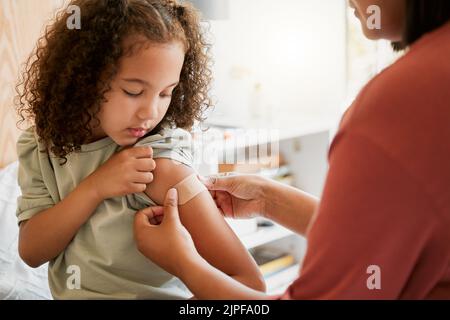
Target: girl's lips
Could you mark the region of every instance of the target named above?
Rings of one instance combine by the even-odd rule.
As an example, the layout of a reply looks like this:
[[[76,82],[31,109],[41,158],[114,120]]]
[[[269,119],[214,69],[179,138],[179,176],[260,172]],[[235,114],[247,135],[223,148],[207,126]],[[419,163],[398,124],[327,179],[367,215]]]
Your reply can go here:
[[[137,128],[129,128],[128,130],[132,136],[138,138],[142,137],[146,134],[146,130]]]

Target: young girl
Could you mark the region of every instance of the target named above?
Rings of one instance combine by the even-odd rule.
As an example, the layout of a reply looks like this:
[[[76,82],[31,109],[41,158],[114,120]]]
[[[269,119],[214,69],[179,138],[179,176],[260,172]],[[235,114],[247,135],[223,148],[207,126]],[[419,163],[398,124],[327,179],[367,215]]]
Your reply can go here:
[[[35,125],[22,134],[17,144],[20,166],[19,178],[22,194],[18,201],[17,215],[20,226],[19,252],[24,261],[34,268],[49,261],[49,280],[52,293],[55,299],[81,298],[156,299],[189,298],[190,294],[180,285],[179,281],[140,254],[133,239],[133,223],[135,211],[150,205],[161,204],[167,191],[193,173],[189,134],[184,129],[191,128],[195,119],[200,120],[203,105],[208,105],[207,93],[209,82],[207,47],[200,29],[197,13],[190,5],[168,0],[78,0],[70,3],[79,7],[81,14],[81,29],[67,28],[68,13],[62,12],[39,43],[33,61],[29,61],[20,92],[18,110],[23,119],[31,119]],[[180,207],[183,223],[190,231],[199,251],[210,263],[241,282],[258,290],[265,290],[262,278],[254,261],[225,222],[208,192],[201,192]]]

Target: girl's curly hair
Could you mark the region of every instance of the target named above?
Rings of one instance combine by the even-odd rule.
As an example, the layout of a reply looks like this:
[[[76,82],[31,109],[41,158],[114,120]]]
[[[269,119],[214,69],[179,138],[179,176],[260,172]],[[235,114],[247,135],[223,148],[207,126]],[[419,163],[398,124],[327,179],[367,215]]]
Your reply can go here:
[[[35,50],[27,60],[25,69],[17,86],[16,108],[20,117],[19,124],[26,120],[33,122],[38,136],[54,155],[65,160],[67,155],[74,151],[80,150],[80,146],[88,141],[92,134],[92,122],[98,123],[96,116],[105,100],[105,94],[111,89],[110,84],[117,73],[119,59],[134,49],[123,47],[123,40],[130,35],[142,35],[151,42],[166,43],[176,40],[180,41],[185,45],[186,53],[179,84],[173,93],[171,103],[163,121],[152,131],[156,133],[165,125],[175,126],[189,130],[196,120],[202,121],[202,112],[211,105],[208,93],[211,80],[209,45],[206,40],[201,27],[199,13],[187,2],[180,3],[176,0],[74,0],[70,4],[80,7],[81,17],[81,28],[70,30],[66,24],[72,14],[65,9],[59,12],[54,23],[46,28],[44,36],[39,39]]]

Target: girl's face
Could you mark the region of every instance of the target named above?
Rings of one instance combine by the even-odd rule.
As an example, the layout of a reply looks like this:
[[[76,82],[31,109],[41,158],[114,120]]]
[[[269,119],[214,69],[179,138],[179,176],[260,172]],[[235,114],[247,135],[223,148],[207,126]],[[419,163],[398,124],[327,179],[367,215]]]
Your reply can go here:
[[[171,101],[172,92],[178,84],[184,60],[185,52],[181,42],[176,41],[168,44],[153,44],[143,47],[130,56],[123,57],[119,63],[118,73],[111,83],[111,90],[105,95],[106,101],[101,107],[97,116],[100,121],[100,125],[93,129],[93,141],[108,136],[121,146],[126,146],[135,144],[137,140],[156,127],[166,114]]]
[[[363,31],[366,37],[373,40],[384,39],[392,41],[401,41],[402,39],[404,24],[406,13],[406,0],[349,0],[350,7],[354,8],[356,17],[359,19],[362,25]],[[381,23],[379,28],[375,28],[371,27],[375,12],[369,7],[376,5],[379,9]]]

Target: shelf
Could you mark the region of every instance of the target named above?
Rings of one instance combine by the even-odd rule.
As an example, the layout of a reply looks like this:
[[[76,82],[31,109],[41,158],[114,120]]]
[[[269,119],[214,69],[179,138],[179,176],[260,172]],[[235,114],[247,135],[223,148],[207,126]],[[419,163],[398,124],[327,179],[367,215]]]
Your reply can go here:
[[[210,150],[223,151],[221,152],[232,151],[248,147],[254,147],[260,145],[275,143],[279,143],[280,141],[330,131],[335,123],[335,119],[331,117],[305,117],[297,122],[292,119],[286,119],[280,124],[272,125],[265,123],[253,122],[249,122],[244,126],[234,127],[230,125],[228,121],[213,120],[205,123],[206,127],[220,131],[213,138],[203,145],[204,148],[207,145]],[[221,137],[225,132],[228,136],[225,140]],[[197,140],[194,142],[201,146],[202,142]]]
[[[295,128],[272,129],[268,128],[262,129],[230,129],[226,131],[229,133],[233,133],[233,136],[229,138],[221,140],[216,140],[209,143],[210,148],[214,148],[225,151],[245,148],[268,144],[277,143],[281,141],[303,136],[325,132],[329,131],[331,127],[329,124],[310,124],[312,125],[302,126]]]
[[[245,247],[248,249],[254,248],[260,245],[266,244],[266,243],[284,238],[290,236],[294,234],[293,232],[279,225],[277,225],[270,227],[265,227],[259,228],[256,232],[249,234],[244,235],[240,238]]]

